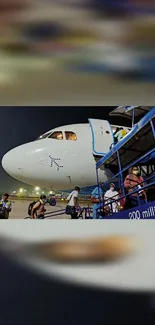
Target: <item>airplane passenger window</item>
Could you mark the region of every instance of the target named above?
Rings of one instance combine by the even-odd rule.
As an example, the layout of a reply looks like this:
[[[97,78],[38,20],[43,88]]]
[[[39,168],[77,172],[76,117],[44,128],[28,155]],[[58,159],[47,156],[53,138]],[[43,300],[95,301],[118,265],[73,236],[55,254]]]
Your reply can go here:
[[[67,131],[65,132],[66,140],[76,141],[77,139],[77,137],[75,133],[70,131]]]
[[[56,131],[52,133],[49,137],[51,139],[62,140],[63,138],[63,133],[60,131]]]

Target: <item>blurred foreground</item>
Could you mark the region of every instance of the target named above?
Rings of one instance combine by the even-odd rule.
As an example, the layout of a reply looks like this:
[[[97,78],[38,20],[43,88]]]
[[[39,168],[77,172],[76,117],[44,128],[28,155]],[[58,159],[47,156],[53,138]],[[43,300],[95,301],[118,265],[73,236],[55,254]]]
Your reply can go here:
[[[114,105],[118,100],[121,106],[132,96],[134,104],[139,104],[139,97],[146,106],[154,103],[155,53],[154,43],[155,37],[155,1],[137,1],[93,0],[21,0],[0,0],[0,79],[1,105],[95,105],[107,104]]]
[[[0,288],[0,324],[43,324],[70,325],[74,324],[79,325],[111,324],[130,325],[136,321],[141,323],[154,324],[155,320],[155,304],[154,293],[155,287],[154,274],[155,270],[154,253],[153,249],[155,241],[154,232],[151,221],[133,222],[125,220],[120,222],[116,221],[112,223],[106,222],[91,221],[88,223],[84,221],[55,221],[50,228],[48,221],[43,222],[37,221],[32,222],[18,221],[14,221],[8,223],[2,221],[0,231],[0,263],[1,267]],[[137,241],[135,248],[135,253],[125,260],[104,264],[106,263],[83,265],[75,265],[59,264],[48,261],[46,257],[37,256],[33,247],[40,246],[47,241],[68,241],[78,237],[78,241],[83,238],[90,238],[90,240],[96,237],[106,238],[121,235]]]

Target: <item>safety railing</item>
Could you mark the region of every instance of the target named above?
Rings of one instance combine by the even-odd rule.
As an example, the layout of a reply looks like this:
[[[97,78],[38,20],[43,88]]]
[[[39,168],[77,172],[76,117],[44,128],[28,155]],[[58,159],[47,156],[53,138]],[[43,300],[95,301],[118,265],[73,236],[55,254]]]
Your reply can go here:
[[[78,210],[78,219],[88,219],[92,218],[92,209],[89,205],[86,207],[80,207],[79,205]],[[46,212],[44,216],[45,217],[39,218],[35,218],[38,219],[53,219],[55,218],[66,214],[65,211],[65,209],[58,209],[60,210]],[[31,216],[28,216],[23,219],[31,219]]]
[[[137,198],[138,205],[141,205],[140,198],[140,197],[139,193],[144,191],[150,188],[151,187],[155,186],[155,180],[153,180],[153,181],[149,183],[142,186],[140,185],[144,184],[144,181],[130,188],[130,192],[126,193],[122,195],[119,195],[119,193],[116,195],[110,198],[109,198],[103,202],[100,201],[100,208],[96,208],[97,214],[99,218],[102,209],[103,210],[108,206],[110,206],[110,214],[114,214],[113,209],[112,207],[113,203],[117,203],[122,201],[123,199],[127,199],[132,196],[134,195],[132,194],[137,194],[136,198]],[[153,174],[145,180],[145,183],[155,178],[155,174]],[[138,186],[139,184],[141,187],[142,188],[133,189]],[[122,211],[126,211],[126,209],[125,209]],[[147,200],[146,198],[146,202],[147,204]]]
[[[88,219],[92,217],[92,209],[89,205],[86,207],[81,207],[79,206],[77,211],[78,213],[78,219]],[[65,209],[60,209],[62,210],[59,210],[51,212],[47,212],[45,215],[45,219],[50,218],[54,218],[61,215],[65,215]]]
[[[99,168],[104,165],[105,167],[109,166],[107,164],[110,158],[115,154],[116,165],[117,167],[116,172],[111,178],[109,183],[109,179],[104,185],[108,184],[113,181],[117,179],[118,183],[118,188],[121,188],[122,195],[117,199],[116,198],[111,200],[111,203],[109,198],[108,200],[108,206],[110,205],[112,211],[112,203],[120,201],[131,196],[131,190],[130,193],[126,193],[126,190],[124,186],[124,174],[129,171],[131,167],[139,165],[144,164],[144,160],[150,160],[150,156],[155,153],[155,148],[153,147],[152,149],[148,146],[146,150],[145,154],[142,154],[141,157],[136,157],[131,160],[133,161],[128,162],[124,165],[122,166],[120,157],[122,146],[124,145],[122,141],[120,141],[120,144],[116,144],[107,154],[96,163],[96,172],[98,188],[100,187],[99,176],[99,171],[98,173]],[[152,132],[154,140],[154,145],[155,143],[155,126],[153,120],[155,116],[155,108],[151,108],[153,109],[148,113],[141,119],[133,130],[131,134],[128,136],[129,140],[131,139],[147,125],[151,127],[150,131],[150,133],[152,129]],[[143,181],[141,184],[135,184],[133,187],[132,194],[135,194],[137,198],[138,204],[138,205],[142,205],[141,204],[139,196],[140,191],[145,190],[143,189],[149,188],[155,184],[155,178],[153,181],[145,186]],[[100,206],[104,207],[107,206],[106,202],[103,203],[99,197],[99,200]],[[145,178],[145,182],[149,181],[155,177],[154,173],[152,173],[152,175],[146,180]],[[139,185],[143,185],[140,189],[136,189],[134,188]],[[133,111],[132,114],[134,118],[135,110],[136,108],[132,108]],[[134,146],[133,149],[134,151]]]
[[[61,215],[65,215],[65,209],[61,209],[59,210],[47,212],[45,213],[44,218],[45,219],[49,218],[53,218]]]
[[[118,188],[122,188],[122,192],[123,196],[120,199],[120,200],[126,197],[124,185],[124,178],[123,176],[127,171],[128,170],[135,165],[136,166],[145,158],[149,157],[151,154],[155,152],[155,149],[152,149],[141,157],[133,161],[124,168],[122,170],[121,165],[119,154],[119,153],[120,152],[116,151],[118,159],[119,168],[119,172],[112,176],[111,179],[104,183],[105,186],[112,182],[112,181],[117,179],[119,184]],[[97,165],[96,170],[97,181],[98,187],[100,187],[99,183],[100,185],[98,170],[99,167]],[[145,182],[147,182],[151,179],[155,178],[155,176],[154,171],[149,178],[145,179]],[[155,180],[154,179],[153,185],[155,184]],[[150,184],[148,184],[147,187],[150,187]],[[153,126],[152,130],[155,132]],[[140,183],[136,185],[141,185]],[[154,133],[154,137],[155,137],[155,133]],[[136,186],[135,184],[134,188]],[[142,183],[144,183],[143,181]],[[140,190],[142,190],[141,188]]]

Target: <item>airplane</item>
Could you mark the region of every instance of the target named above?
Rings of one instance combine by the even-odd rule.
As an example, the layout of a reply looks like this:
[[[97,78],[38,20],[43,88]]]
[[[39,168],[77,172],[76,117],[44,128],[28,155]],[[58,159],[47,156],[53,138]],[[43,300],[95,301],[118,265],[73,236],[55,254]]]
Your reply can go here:
[[[44,189],[49,189],[53,191],[71,191],[77,184],[82,189],[84,194],[90,193],[97,184],[96,171],[95,165],[97,161],[109,151],[110,147],[114,142],[114,138],[113,134],[117,128],[122,126],[112,125],[107,120],[89,119],[89,123],[67,125],[55,128],[47,132],[34,141],[21,145],[7,152],[2,159],[2,165],[4,170],[12,177],[24,183],[34,186],[38,186]],[[102,168],[99,172],[100,181],[105,182],[112,176],[110,170]],[[131,128],[123,127],[125,129],[129,132]]]

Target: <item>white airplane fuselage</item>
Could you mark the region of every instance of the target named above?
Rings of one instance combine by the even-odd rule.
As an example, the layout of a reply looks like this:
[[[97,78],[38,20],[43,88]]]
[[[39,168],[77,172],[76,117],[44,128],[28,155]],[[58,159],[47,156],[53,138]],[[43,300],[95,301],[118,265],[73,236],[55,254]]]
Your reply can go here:
[[[90,124],[80,124],[68,125],[56,128],[48,132],[35,141],[18,146],[7,153],[2,160],[2,165],[4,169],[9,175],[18,180],[27,184],[40,187],[45,189],[60,190],[71,189],[77,184],[80,188],[94,185],[97,183],[96,176],[96,170],[95,166],[96,162],[93,154],[92,143],[95,133],[97,141],[96,145],[103,148],[103,153],[109,152],[109,147],[113,142],[113,133],[110,124],[105,124],[106,129],[109,128],[108,130],[104,130],[104,120],[102,125],[101,120],[95,120],[99,122],[96,125],[96,131],[94,128],[94,136],[92,133],[92,129]],[[111,174],[103,169],[99,171],[100,181],[106,181]],[[73,132],[77,139],[72,140],[66,139],[66,132]],[[61,132],[63,139],[59,140],[51,137],[56,135],[56,132]],[[46,135],[50,137],[45,139]]]

